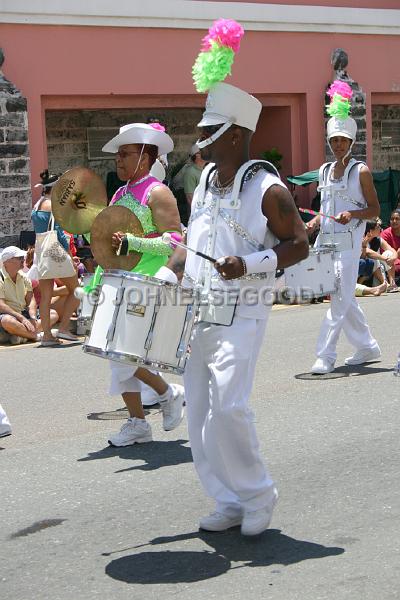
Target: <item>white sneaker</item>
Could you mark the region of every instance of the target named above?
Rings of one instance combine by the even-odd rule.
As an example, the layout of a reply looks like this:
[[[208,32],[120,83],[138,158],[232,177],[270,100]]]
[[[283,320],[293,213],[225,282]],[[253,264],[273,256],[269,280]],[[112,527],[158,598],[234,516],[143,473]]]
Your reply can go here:
[[[199,524],[200,529],[217,532],[224,531],[232,527],[239,526],[242,522],[242,515],[230,516],[220,512],[214,512],[209,515],[201,518]]]
[[[317,359],[311,369],[311,373],[316,374],[324,374],[332,372],[334,369],[335,361],[325,358],[317,358]]]
[[[165,431],[170,431],[176,428],[182,420],[184,415],[184,388],[182,385],[172,384],[170,386],[172,392],[167,400],[160,400],[160,406],[163,416],[163,427]]]
[[[145,419],[139,419],[131,417],[122,426],[119,432],[109,437],[108,441],[110,445],[119,447],[131,445],[138,443],[153,442],[151,426]]]
[[[269,504],[261,509],[253,511],[245,511],[242,522],[241,531],[241,535],[250,536],[259,535],[269,527],[271,520],[274,507],[278,499],[278,494],[276,489],[274,487],[272,499]]]
[[[345,365],[358,365],[374,360],[381,358],[381,351],[378,345],[374,348],[370,349],[362,349],[357,351],[351,356],[345,359]]]
[[[0,437],[4,437],[12,434],[11,426],[7,424],[0,424]]]

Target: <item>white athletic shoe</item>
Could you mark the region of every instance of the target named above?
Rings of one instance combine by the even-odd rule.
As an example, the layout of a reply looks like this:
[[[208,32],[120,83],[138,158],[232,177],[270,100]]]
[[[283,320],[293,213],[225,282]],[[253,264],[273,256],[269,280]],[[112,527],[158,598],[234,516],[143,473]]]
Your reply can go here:
[[[316,374],[325,374],[329,373],[333,371],[335,367],[335,361],[325,358],[317,358],[317,359],[311,369],[311,373]]]
[[[201,518],[199,524],[199,528],[207,531],[220,532],[239,525],[241,524],[243,518],[241,514],[234,516],[229,516],[223,513],[219,512],[214,512],[209,515]]]
[[[272,498],[270,502],[266,507],[253,511],[245,511],[242,522],[241,529],[241,534],[247,536],[252,536],[259,535],[269,527],[272,517],[273,510],[278,498],[278,494],[276,488],[274,488]]]
[[[378,345],[374,348],[370,349],[362,349],[357,351],[351,356],[345,359],[345,365],[360,365],[369,361],[376,360],[381,357],[381,351]]]
[[[172,384],[170,386],[172,393],[170,391],[169,397],[165,400],[159,399],[160,403],[160,407],[163,415],[163,427],[165,431],[170,431],[176,428],[182,421],[184,414],[184,388],[182,385]]]
[[[151,426],[145,419],[139,419],[131,417],[122,426],[119,432],[109,437],[108,441],[110,445],[119,447],[131,445],[138,443],[153,442]]]

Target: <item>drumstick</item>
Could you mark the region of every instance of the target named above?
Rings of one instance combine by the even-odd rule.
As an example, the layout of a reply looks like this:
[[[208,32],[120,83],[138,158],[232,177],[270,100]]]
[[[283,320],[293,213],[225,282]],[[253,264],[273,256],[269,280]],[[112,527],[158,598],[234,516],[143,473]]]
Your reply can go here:
[[[323,213],[314,211],[314,210],[302,208],[298,208],[299,211],[308,214],[317,216],[319,216],[317,215],[335,220],[337,219],[333,216],[324,214]]]
[[[169,232],[165,232],[162,236],[162,240],[166,245],[177,246],[178,246],[192,252],[201,257],[215,264],[216,260],[216,259],[209,256],[199,251],[197,251],[189,247],[185,244],[182,242],[177,241],[174,237],[174,240]]]

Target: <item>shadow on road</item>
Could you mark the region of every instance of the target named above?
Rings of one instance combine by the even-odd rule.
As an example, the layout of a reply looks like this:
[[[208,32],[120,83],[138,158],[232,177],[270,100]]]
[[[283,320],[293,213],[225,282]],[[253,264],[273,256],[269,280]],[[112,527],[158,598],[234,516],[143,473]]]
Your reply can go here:
[[[192,456],[190,447],[185,447],[189,440],[179,439],[181,440],[161,441],[156,441],[146,444],[136,444],[131,446],[121,447],[108,447],[96,452],[89,453],[87,457],[80,458],[77,462],[82,462],[103,459],[108,459],[116,456],[122,459],[133,461],[143,461],[144,464],[133,465],[115,472],[119,473],[137,470],[149,471],[169,466],[192,462]]]
[[[274,565],[289,565],[305,560],[323,558],[342,554],[346,551],[340,547],[327,547],[317,543],[294,539],[275,529],[269,530],[254,539],[248,539],[240,535],[238,528],[222,533],[211,533],[200,531],[176,536],[155,538],[143,546],[154,546],[196,539],[200,539],[213,550],[196,551],[168,550],[140,552],[112,560],[106,567],[105,573],[114,579],[135,584],[154,584],[189,583],[208,579],[219,576],[229,570],[247,567],[266,567]],[[113,553],[104,553],[105,557]],[[232,563],[241,563],[233,566]]]
[[[345,365],[335,368],[334,372],[319,375],[308,372],[294,375],[295,379],[313,381],[317,381],[347,377],[370,375],[388,372],[392,372],[394,368],[382,367],[373,367],[374,363],[368,363],[368,365],[347,366]]]

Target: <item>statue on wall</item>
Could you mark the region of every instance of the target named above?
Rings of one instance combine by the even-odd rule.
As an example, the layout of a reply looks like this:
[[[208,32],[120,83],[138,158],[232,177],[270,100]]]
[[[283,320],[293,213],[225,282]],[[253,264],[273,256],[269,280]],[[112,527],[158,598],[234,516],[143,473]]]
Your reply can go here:
[[[348,75],[346,69],[348,65],[348,55],[344,49],[340,48],[333,49],[331,56],[331,62],[332,66],[336,73],[335,79],[345,80],[348,81],[352,81]]]

